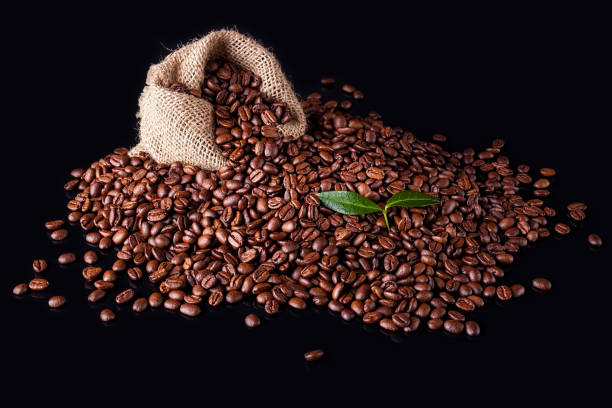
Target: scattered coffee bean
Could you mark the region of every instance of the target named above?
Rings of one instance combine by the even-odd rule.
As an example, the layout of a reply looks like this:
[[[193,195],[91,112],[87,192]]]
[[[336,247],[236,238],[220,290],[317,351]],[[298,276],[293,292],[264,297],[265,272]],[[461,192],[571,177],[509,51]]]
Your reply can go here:
[[[66,303],[66,299],[64,296],[56,295],[58,296],[53,296],[49,298],[48,302],[48,306],[51,308],[58,308],[62,306]]]
[[[248,314],[245,318],[245,325],[250,328],[256,327],[260,325],[261,323],[260,318],[255,314]]]
[[[315,361],[321,359],[324,355],[324,351],[321,349],[317,349],[305,353],[303,358],[307,361]]]
[[[184,303],[180,305],[180,313],[181,313],[187,316],[192,317],[198,316],[201,312],[201,310],[199,306],[195,304],[185,303]]]
[[[568,225],[561,223],[557,223],[554,228],[558,235],[566,235],[570,233],[571,231],[570,227]]]
[[[507,301],[511,299],[512,297],[512,291],[509,286],[504,285],[500,285],[502,286],[497,287],[496,292],[498,299],[503,301]]]
[[[73,253],[62,253],[58,258],[58,263],[61,265],[65,265],[70,264],[76,261],[76,255]]]
[[[117,304],[123,304],[129,301],[133,298],[135,293],[133,289],[127,289],[119,293],[115,298],[115,300]]]
[[[322,78],[321,81],[320,81],[323,86],[330,86],[334,84],[335,83],[335,79],[334,78],[326,77],[324,78]]]
[[[540,174],[545,177],[552,177],[556,175],[556,171],[554,169],[550,168],[543,168],[541,169],[540,170]]]
[[[68,235],[68,230],[64,229],[58,229],[51,232],[50,236],[52,240],[57,241],[64,240]]]
[[[588,235],[587,239],[590,245],[594,246],[595,247],[601,247],[603,243],[603,242],[600,236],[596,234],[593,233]]]
[[[533,288],[543,291],[547,291],[551,289],[552,285],[550,281],[548,279],[542,278],[535,278],[532,280],[532,284]]]
[[[446,331],[453,334],[460,334],[464,329],[464,325],[465,324],[460,321],[454,320],[445,320],[443,326],[445,331]]]
[[[160,307],[163,303],[164,299],[162,294],[158,292],[154,292],[149,295],[148,301],[150,306],[154,308]]]
[[[40,273],[46,270],[48,266],[46,260],[42,259],[38,259],[33,261],[33,266],[32,264],[33,269],[36,273]]]
[[[46,290],[49,286],[50,284],[48,280],[43,278],[34,278],[29,282],[28,286],[30,290],[37,291],[41,291]]]
[[[13,294],[18,296],[22,295],[26,293],[28,289],[28,285],[27,285],[24,283],[20,283],[15,286],[14,287],[12,291]]]
[[[467,321],[465,324],[465,331],[468,336],[476,336],[480,335],[480,327],[477,322],[473,321]]]
[[[50,231],[56,230],[64,226],[65,222],[62,220],[61,220],[57,219],[59,220],[54,220],[45,222],[45,228]]]
[[[91,250],[84,253],[86,254],[83,255],[83,259],[85,263],[90,264],[94,264],[98,261],[98,257],[97,253]]]
[[[510,287],[511,289],[513,299],[514,298],[518,298],[524,295],[525,293],[525,288],[523,285],[519,284],[515,284]]]
[[[148,306],[148,302],[146,298],[138,298],[133,302],[132,306],[132,310],[135,312],[140,313],[146,310]]]
[[[108,309],[102,309],[100,313],[100,320],[103,322],[109,322],[115,319],[115,314],[112,310]]]

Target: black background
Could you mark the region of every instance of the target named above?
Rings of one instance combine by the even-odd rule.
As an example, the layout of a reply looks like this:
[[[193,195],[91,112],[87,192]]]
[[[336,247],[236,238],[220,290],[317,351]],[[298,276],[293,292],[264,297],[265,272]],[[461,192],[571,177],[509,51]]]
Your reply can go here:
[[[606,289],[609,273],[609,245],[595,251],[585,242],[588,232],[597,232],[609,241],[606,195],[609,186],[609,123],[602,124],[610,109],[605,77],[606,30],[600,9],[441,9],[434,12],[387,8],[380,3],[353,6],[357,12],[328,5],[220,2],[195,8],[174,4],[150,11],[153,7],[129,10],[123,7],[59,7],[12,11],[5,16],[16,25],[3,38],[6,97],[2,155],[8,158],[3,183],[5,255],[3,269],[5,364],[12,386],[46,384],[45,397],[67,398],[77,388],[94,393],[106,384],[124,395],[162,396],[161,384],[172,383],[171,394],[186,396],[196,390],[204,403],[220,382],[238,390],[265,381],[278,397],[288,381],[297,389],[277,402],[297,402],[308,388],[300,382],[322,379],[340,394],[378,397],[381,402],[396,398],[406,402],[417,395],[437,400],[448,393],[451,398],[475,398],[488,389],[496,393],[490,401],[513,401],[516,395],[596,397],[608,376],[599,374],[609,356],[603,336],[608,322]],[[448,136],[448,151],[487,147],[494,138],[506,139],[504,151],[513,164],[530,164],[533,176],[540,167],[557,168],[550,200],[563,219],[565,204],[578,200],[589,204],[587,220],[566,239],[551,238],[520,253],[506,280],[526,284],[536,275],[551,278],[554,290],[541,296],[529,290],[523,298],[500,306],[492,303],[474,316],[483,329],[480,338],[457,337],[420,330],[417,334],[392,336],[354,322],[347,324],[326,310],[285,311],[253,330],[244,328],[243,317],[251,308],[243,305],[205,311],[197,320],[151,309],[138,317],[127,307],[110,326],[98,322],[99,307],[88,306],[80,272],[82,263],[60,268],[54,260],[61,251],[71,250],[80,255],[87,249],[76,227],[66,244],[52,244],[42,226],[43,221],[65,216],[67,198],[62,189],[71,168],[84,167],[115,147],[135,144],[137,100],[149,65],[160,60],[173,48],[212,29],[234,26],[272,48],[300,96],[320,90],[319,79],[325,75],[356,85],[367,97],[355,107],[359,111],[377,110],[388,124],[412,130],[418,137],[428,139],[437,131]],[[45,300],[11,295],[12,285],[32,278],[31,261],[41,256],[53,261],[47,274],[52,283],[49,294],[65,294],[70,301],[62,310],[49,311]],[[327,352],[324,359],[313,364],[304,363],[302,353],[319,346]],[[398,388],[369,385],[394,380],[400,383]],[[340,388],[341,381],[355,378],[354,386]],[[236,390],[226,398],[240,397]],[[267,397],[263,388],[257,398]]]

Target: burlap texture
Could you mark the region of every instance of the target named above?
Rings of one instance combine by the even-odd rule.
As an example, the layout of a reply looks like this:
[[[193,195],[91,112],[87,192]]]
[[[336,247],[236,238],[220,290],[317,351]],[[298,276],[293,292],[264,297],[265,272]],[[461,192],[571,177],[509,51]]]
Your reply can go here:
[[[306,116],[292,88],[274,55],[253,39],[232,30],[221,30],[212,32],[169,54],[162,62],[151,66],[148,72],[145,86],[139,100],[139,143],[129,151],[132,156],[142,151],[148,152],[154,160],[160,163],[169,163],[178,161],[210,170],[216,170],[229,163],[221,154],[214,140],[215,127],[213,117],[213,106],[204,99],[167,89],[174,83],[179,82],[191,89],[200,89],[205,79],[205,66],[207,61],[221,57],[252,71],[262,79],[261,91],[275,100],[285,102],[292,120],[277,127],[281,135],[296,138],[302,136],[306,130]]]

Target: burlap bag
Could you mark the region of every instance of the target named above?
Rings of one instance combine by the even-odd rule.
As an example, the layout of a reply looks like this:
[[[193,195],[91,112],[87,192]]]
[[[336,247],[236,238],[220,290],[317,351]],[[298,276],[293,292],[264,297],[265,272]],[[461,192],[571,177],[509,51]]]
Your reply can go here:
[[[208,60],[222,57],[252,71],[262,78],[261,91],[275,100],[285,102],[292,118],[290,122],[278,126],[280,135],[298,138],[306,132],[306,118],[300,103],[274,55],[253,39],[232,30],[211,31],[211,33],[169,54],[162,62],[151,66],[148,72],[145,86],[139,100],[139,142],[129,153],[136,156],[140,151],[148,152],[154,160],[160,163],[169,163],[178,161],[210,170],[216,170],[229,163],[221,154],[214,140],[213,106],[204,99],[167,89],[175,82],[181,83],[191,89],[201,89],[205,76],[204,68]]]

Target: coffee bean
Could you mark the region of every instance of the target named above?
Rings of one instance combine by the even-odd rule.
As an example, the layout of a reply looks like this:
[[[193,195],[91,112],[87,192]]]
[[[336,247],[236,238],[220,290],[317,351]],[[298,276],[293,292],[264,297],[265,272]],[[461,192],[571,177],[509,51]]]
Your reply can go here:
[[[438,318],[434,318],[429,320],[427,325],[430,330],[438,330],[443,327],[444,322],[443,320]]]
[[[576,202],[569,204],[567,207],[568,211],[581,210],[583,211],[587,209],[587,205],[581,202]]]
[[[525,292],[525,288],[523,285],[519,284],[515,284],[510,287],[511,288],[512,296],[513,298],[517,298],[523,296]]]
[[[163,303],[164,299],[162,294],[158,292],[154,292],[149,295],[148,302],[151,307],[155,308],[160,307]]]
[[[545,178],[543,178],[536,180],[533,184],[534,188],[539,189],[545,189],[549,187],[550,185],[550,184],[549,180]]]
[[[50,231],[56,230],[64,226],[65,222],[62,220],[51,220],[53,221],[49,221],[45,222],[45,228]]]
[[[115,298],[115,302],[118,304],[123,304],[129,301],[133,298],[135,293],[133,289],[126,289],[118,294]]]
[[[288,302],[289,306],[290,306],[295,309],[302,310],[303,310],[307,307],[306,302],[302,299],[298,297],[292,297]]]
[[[90,250],[84,253],[83,258],[84,262],[91,265],[91,264],[95,264],[98,260],[98,256],[95,252]]]
[[[259,318],[256,314],[248,314],[245,318],[245,325],[250,328],[256,327],[260,325],[261,323],[260,319]]]
[[[96,303],[100,301],[101,299],[105,297],[106,293],[104,290],[100,289],[94,289],[88,296],[88,301],[92,303]]]
[[[64,240],[68,235],[68,230],[64,229],[58,229],[51,232],[50,236],[52,240],[57,241]]]
[[[315,361],[321,359],[324,355],[324,351],[321,349],[317,349],[305,353],[303,358],[307,361]]]
[[[60,295],[56,295],[49,298],[48,302],[48,306],[51,308],[58,308],[64,305],[67,301],[65,297]]]
[[[115,314],[112,310],[108,309],[102,309],[100,313],[100,320],[103,322],[109,322],[115,319]]]
[[[601,238],[599,235],[595,234],[589,234],[587,238],[589,244],[595,247],[601,247],[603,243]]]
[[[230,304],[236,303],[240,302],[243,298],[243,293],[237,290],[233,290],[228,292],[225,298],[226,301]]]
[[[446,331],[453,334],[460,334],[464,329],[464,323],[461,322],[456,320],[445,320],[443,326],[445,331]]]
[[[511,299],[512,297],[512,291],[509,287],[505,285],[502,285],[497,287],[496,292],[498,299],[503,301],[507,301]]]
[[[24,283],[20,283],[15,286],[14,287],[12,291],[14,295],[15,295],[19,296],[25,294],[27,291],[28,287],[29,286]]]
[[[275,299],[271,299],[265,302],[265,309],[266,313],[270,314],[274,314],[278,313],[279,309],[279,305],[277,301]]]
[[[571,230],[570,227],[565,224],[561,223],[557,223],[554,228],[556,233],[557,232],[560,235],[565,235],[569,234]]]
[[[480,335],[480,327],[477,322],[473,321],[467,321],[465,324],[465,331],[468,336],[476,336]]]
[[[181,302],[177,300],[173,299],[166,299],[163,304],[164,308],[168,310],[174,311],[179,309],[181,305]]]
[[[199,306],[195,304],[185,303],[184,303],[180,305],[180,313],[187,316],[192,317],[198,316],[201,312],[201,310]]]
[[[30,281],[28,285],[29,289],[35,291],[41,291],[46,290],[49,286],[50,285],[48,280],[41,278],[35,278],[31,280]]]
[[[146,298],[139,298],[134,301],[132,305],[132,309],[133,311],[138,313],[142,312],[146,310],[148,306],[148,302]]]
[[[547,291],[551,289],[552,285],[550,281],[548,279],[542,278],[534,278],[532,281],[532,287],[539,290],[543,291]]]
[[[545,177],[551,177],[555,176],[556,172],[554,169],[550,168],[543,168],[541,169],[540,170],[540,174]]]
[[[64,265],[72,263],[76,261],[76,255],[73,253],[62,253],[58,258],[58,262],[60,265]]]
[[[47,264],[46,260],[42,259],[38,259],[33,261],[33,266],[32,264],[33,269],[36,273],[40,273],[46,270],[48,265]]]
[[[321,84],[324,86],[330,86],[334,84],[335,83],[335,79],[334,78],[326,77],[321,79]]]

